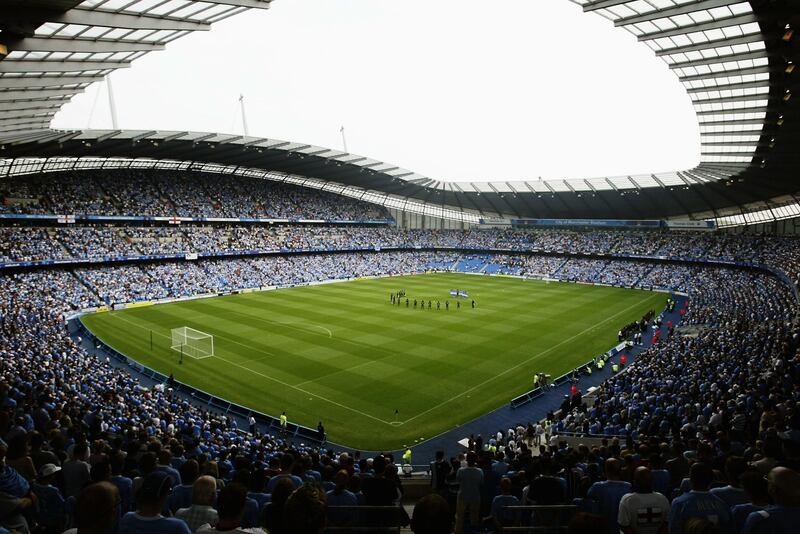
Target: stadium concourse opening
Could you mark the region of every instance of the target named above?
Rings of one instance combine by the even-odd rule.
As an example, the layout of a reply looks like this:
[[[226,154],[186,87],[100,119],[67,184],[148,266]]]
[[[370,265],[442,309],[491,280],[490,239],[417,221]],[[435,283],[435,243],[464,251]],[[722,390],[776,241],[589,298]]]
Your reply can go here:
[[[800,271],[796,81],[798,9],[788,0],[575,0],[576,4],[626,29],[667,62],[688,90],[700,127],[701,162],[694,168],[672,172],[585,179],[444,183],[378,160],[309,144],[233,134],[123,129],[49,130],[50,120],[73,95],[144,54],[251,8],[268,8],[269,0],[41,0],[5,2],[0,12],[0,533],[378,532],[455,533],[492,532],[793,533],[800,522],[800,325],[797,314]]]

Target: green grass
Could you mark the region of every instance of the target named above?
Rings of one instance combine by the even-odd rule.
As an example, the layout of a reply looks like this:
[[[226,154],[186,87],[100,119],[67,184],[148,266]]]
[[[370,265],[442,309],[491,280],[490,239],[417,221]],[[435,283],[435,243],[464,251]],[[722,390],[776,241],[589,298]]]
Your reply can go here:
[[[291,421],[313,427],[322,420],[331,440],[352,447],[373,450],[396,449],[422,438],[427,439],[488,412],[531,388],[533,373],[545,371],[556,378],[616,344],[616,331],[651,308],[661,309],[664,295],[638,290],[453,274],[431,274],[377,279],[226,296],[83,316],[83,323],[104,342],[141,363],[215,395],[265,413],[278,414],[285,409]],[[179,353],[170,349],[170,329],[185,325],[214,335],[216,357],[199,360],[187,358],[178,366]],[[403,288],[413,298],[434,299],[432,311],[390,305],[389,292]],[[467,290],[478,306],[472,310],[467,300],[458,311],[448,291],[455,288]],[[450,298],[450,311],[444,311],[444,300]],[[442,310],[436,311],[435,299],[442,300]]]

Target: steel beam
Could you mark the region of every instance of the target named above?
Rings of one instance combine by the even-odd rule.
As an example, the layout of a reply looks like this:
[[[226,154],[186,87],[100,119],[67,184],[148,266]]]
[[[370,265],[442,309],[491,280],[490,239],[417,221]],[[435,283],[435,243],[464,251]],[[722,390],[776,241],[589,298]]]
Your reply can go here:
[[[716,29],[745,24],[758,22],[758,17],[752,13],[745,14],[714,20],[663,30],[647,33],[637,36],[637,41],[644,41],[687,34],[691,33]]]
[[[18,125],[6,126],[4,123],[0,122],[0,133],[23,132],[39,130],[43,128],[47,128],[48,123],[25,123]]]
[[[54,97],[65,97],[80,93],[85,90],[81,88],[64,88],[62,89],[52,89],[21,91],[16,90],[6,91],[0,91],[0,102],[15,101],[35,101],[48,99]]]
[[[48,22],[117,28],[136,30],[149,30],[192,31],[206,31],[210,29],[210,24],[186,20],[181,18],[163,17],[153,15],[118,12],[111,10],[75,7],[62,14],[50,17]]]
[[[612,7],[630,2],[632,0],[596,0],[594,1],[588,2],[582,6],[584,12],[588,12],[607,8]]]
[[[711,115],[747,113],[753,113],[768,112],[768,106],[760,106],[758,107],[742,108],[732,109],[710,110],[700,111],[696,111],[696,115],[700,116]]]
[[[723,71],[705,73],[693,75],[680,76],[679,81],[683,82],[719,78],[724,77],[751,74],[770,73],[770,65],[763,65],[765,66],[750,67],[742,69]]]
[[[705,126],[730,126],[753,125],[763,125],[766,121],[762,119],[741,119],[739,120],[723,120],[702,122],[698,123],[701,128]],[[734,134],[736,132],[726,132],[730,134]],[[702,131],[700,135],[704,135]]]
[[[759,93],[757,94],[737,96],[719,97],[702,99],[692,100],[692,105],[717,103],[738,102],[766,100],[770,99],[769,93]],[[714,89],[710,90],[714,92]]]
[[[130,62],[116,61],[90,61],[68,60],[11,60],[7,59],[0,62],[0,73],[18,73],[41,72],[74,72],[98,70],[125,68],[130,66]]]
[[[733,132],[709,132],[701,133],[701,138],[705,136],[719,136],[740,135],[742,136],[747,135],[754,136],[752,135],[760,136],[764,133],[763,129],[759,130],[748,130]]]
[[[18,41],[9,43],[9,49],[13,51],[52,52],[83,53],[108,53],[164,50],[165,45],[160,43],[152,43],[144,41],[100,39],[78,38],[61,38],[25,37]]]
[[[69,98],[65,99],[36,101],[12,101],[0,102],[0,111],[25,110],[29,111],[38,110],[47,110],[51,108],[59,108],[68,102]]]
[[[89,75],[52,76],[32,77],[4,77],[0,78],[0,87],[12,89],[20,89],[50,87],[57,87],[65,85],[90,84],[95,81],[102,80],[104,76],[103,74],[93,74]]]
[[[752,33],[736,37],[718,39],[705,42],[662,49],[654,53],[658,57],[683,53],[706,50],[710,49],[765,41],[762,33]]]
[[[734,157],[747,157],[751,158],[755,156],[755,152],[725,152],[703,151],[701,149],[701,155],[706,156]]]
[[[42,120],[49,120],[57,111],[57,109],[53,109],[49,110],[32,110],[24,111],[26,110],[10,111],[0,111],[0,119],[19,119]]]
[[[214,4],[225,5],[236,7],[242,7],[256,9],[269,9],[272,0],[207,0]]]
[[[731,61],[735,61],[757,59],[770,57],[765,49],[755,51],[718,56],[679,62],[669,64],[669,68],[672,70],[676,69],[723,63]]]
[[[723,7],[728,5],[741,3],[741,0],[701,0],[699,1],[689,2],[637,15],[633,15],[615,20],[614,25],[618,27],[633,24],[641,23],[668,17],[682,15],[715,8]]]
[[[702,87],[698,87],[686,88],[686,92],[690,94],[710,91],[719,90],[725,90],[742,89],[762,87],[770,87],[769,79],[765,79],[749,82],[739,82],[730,84]]]
[[[708,142],[701,142],[701,147],[704,146],[754,146],[761,147],[768,146],[768,143],[757,141],[748,142],[742,141],[737,141],[715,142],[716,141]]]
[[[5,131],[7,127],[27,125],[43,125],[45,128],[49,122],[51,117],[24,117],[20,118],[0,118],[0,132]],[[37,129],[38,127],[31,126],[31,129]]]

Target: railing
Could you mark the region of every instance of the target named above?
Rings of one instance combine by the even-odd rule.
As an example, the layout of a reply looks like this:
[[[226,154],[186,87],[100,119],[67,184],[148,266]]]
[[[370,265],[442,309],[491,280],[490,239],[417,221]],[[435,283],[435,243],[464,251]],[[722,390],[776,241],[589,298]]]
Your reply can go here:
[[[326,532],[346,533],[351,532],[399,533],[403,527],[408,525],[409,519],[404,509],[399,504],[390,506],[327,506],[327,512],[328,524],[326,528]]]
[[[568,531],[568,524],[577,512],[579,507],[572,505],[528,505],[524,506],[503,506],[502,511],[515,513],[517,516],[512,525],[499,527],[497,533],[519,532],[532,533],[564,533]]]

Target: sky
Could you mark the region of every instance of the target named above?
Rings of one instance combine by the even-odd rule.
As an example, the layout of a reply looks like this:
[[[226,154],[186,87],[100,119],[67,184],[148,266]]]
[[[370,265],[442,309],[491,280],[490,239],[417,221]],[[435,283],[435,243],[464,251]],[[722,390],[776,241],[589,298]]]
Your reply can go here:
[[[348,152],[381,160],[441,181],[492,181],[599,177],[679,170],[693,167],[699,162],[699,129],[688,95],[664,62],[630,33],[566,0],[274,0],[269,11],[252,10],[213,25],[211,30],[188,35],[112,74],[112,83],[121,129],[182,130],[243,134],[238,98],[244,94],[249,135],[343,149],[340,127],[344,126]],[[105,85],[96,83],[64,107],[52,123],[55,128],[112,128]]]

